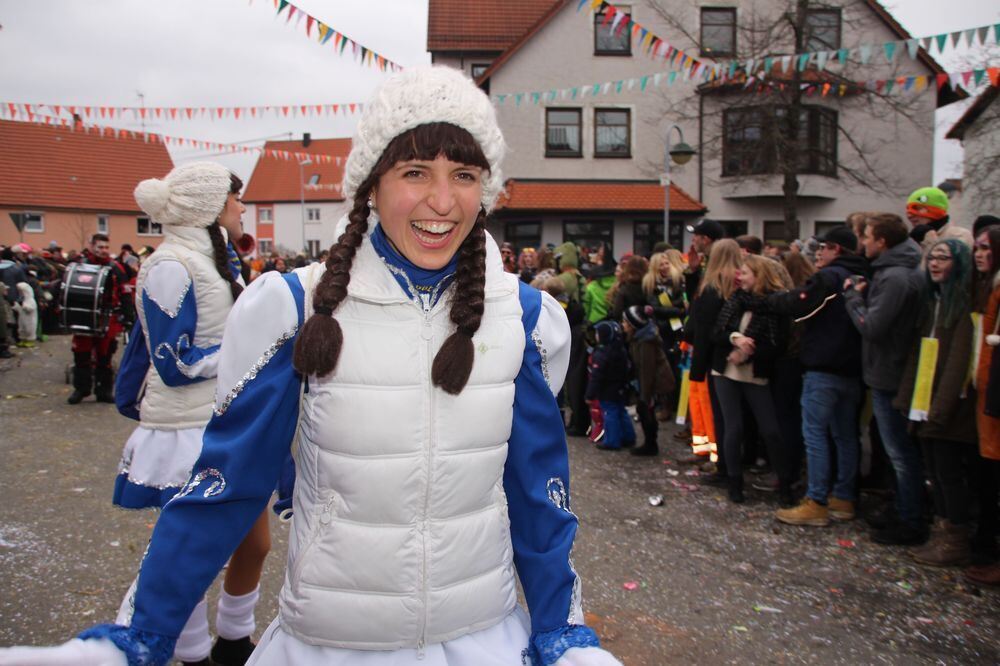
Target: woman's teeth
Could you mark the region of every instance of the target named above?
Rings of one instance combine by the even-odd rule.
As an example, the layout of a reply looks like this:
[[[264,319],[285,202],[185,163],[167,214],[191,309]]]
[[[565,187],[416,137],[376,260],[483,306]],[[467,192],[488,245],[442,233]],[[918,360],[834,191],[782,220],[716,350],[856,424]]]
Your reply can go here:
[[[411,223],[416,229],[434,234],[445,234],[451,231],[454,226],[454,223],[444,221],[441,222],[416,221]]]

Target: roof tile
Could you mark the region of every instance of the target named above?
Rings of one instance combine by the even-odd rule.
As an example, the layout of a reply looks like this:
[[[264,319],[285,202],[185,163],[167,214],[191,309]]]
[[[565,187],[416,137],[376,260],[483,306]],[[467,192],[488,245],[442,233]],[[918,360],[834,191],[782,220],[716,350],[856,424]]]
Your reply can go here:
[[[473,10],[467,0],[430,0],[428,16],[428,51],[467,50],[502,51],[509,47],[531,27],[548,9],[562,0],[476,0]]]
[[[664,188],[655,182],[571,181],[519,181],[511,179],[506,182],[506,192],[498,204],[497,209],[516,210],[593,210],[662,211],[664,206]],[[671,183],[671,210],[679,212],[703,213],[707,211],[706,207],[679,187]]]
[[[343,179],[344,163],[350,151],[352,141],[349,137],[328,139],[313,139],[308,147],[303,147],[301,140],[278,141],[266,141],[265,149],[341,157],[341,163],[314,163],[303,167],[301,171],[297,160],[293,157],[287,160],[273,157],[262,157],[258,160],[242,198],[246,203],[297,202],[303,194],[306,201],[343,201],[344,197],[339,187]],[[301,178],[308,183],[313,175],[319,175],[318,188],[303,188]]]
[[[0,205],[21,207],[58,208],[106,212],[140,212],[132,194],[137,182],[148,178],[165,176],[174,166],[165,145],[159,141],[146,141],[142,136],[113,138],[82,130],[36,123],[0,120]]]

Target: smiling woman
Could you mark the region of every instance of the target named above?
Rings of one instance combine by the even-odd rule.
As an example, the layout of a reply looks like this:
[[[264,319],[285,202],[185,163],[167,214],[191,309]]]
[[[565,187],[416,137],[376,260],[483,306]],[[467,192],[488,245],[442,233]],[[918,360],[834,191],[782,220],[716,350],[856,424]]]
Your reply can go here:
[[[567,445],[556,397],[568,367],[569,327],[560,304],[503,271],[499,250],[483,225],[502,188],[503,142],[489,98],[456,69],[411,68],[388,79],[365,108],[345,171],[345,193],[353,202],[326,263],[261,277],[240,297],[225,327],[215,408],[193,476],[180,494],[165,507],[141,567],[130,626],[101,625],[82,634],[86,648],[113,643],[132,663],[161,664],[168,659],[186,617],[269,498],[290,450],[298,463],[287,575],[279,599],[279,614],[247,663],[256,665],[499,666],[525,663],[549,666],[619,666],[583,621],[581,585],[570,559],[578,522],[571,508]],[[519,576],[530,616],[517,604]]]

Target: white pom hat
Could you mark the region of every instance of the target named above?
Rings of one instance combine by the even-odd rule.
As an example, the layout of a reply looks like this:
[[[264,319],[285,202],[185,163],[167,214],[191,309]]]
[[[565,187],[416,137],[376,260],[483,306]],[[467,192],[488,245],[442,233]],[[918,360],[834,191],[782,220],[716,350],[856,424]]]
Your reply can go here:
[[[140,182],[134,191],[134,196],[141,209],[154,221],[166,226],[208,227],[218,218],[224,207],[231,188],[231,175],[227,167],[211,162],[195,162],[174,168],[164,179],[150,179]]]
[[[483,177],[481,202],[486,212],[490,212],[503,188],[500,165],[506,148],[491,101],[468,77],[458,70],[444,66],[424,66],[404,70],[388,78],[376,91],[365,107],[346,165],[344,179],[344,194],[351,199],[369,175],[389,143],[397,136],[422,124],[441,122],[453,124],[469,132],[481,148],[491,168]]]

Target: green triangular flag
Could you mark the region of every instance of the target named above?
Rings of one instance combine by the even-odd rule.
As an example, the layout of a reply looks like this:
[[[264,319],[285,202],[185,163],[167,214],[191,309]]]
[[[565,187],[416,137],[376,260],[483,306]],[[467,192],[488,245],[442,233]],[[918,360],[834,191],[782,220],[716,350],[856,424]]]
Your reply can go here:
[[[764,70],[766,74],[770,74],[773,67],[774,62],[773,58],[769,57],[764,57]]]
[[[994,38],[996,42],[1000,43],[1000,23],[998,23],[993,26],[995,35]]]
[[[947,34],[940,34],[935,36],[937,48],[939,52],[943,52],[943,50],[947,40]]]
[[[640,89],[641,91],[645,91],[649,77],[648,75],[641,77],[640,82]]]
[[[536,92],[532,92],[534,93],[531,93],[531,98],[533,102],[537,105],[540,100],[540,93]]]
[[[896,47],[896,42],[888,42],[884,44],[884,50],[886,57],[887,61],[892,62],[894,58]]]
[[[803,71],[810,60],[811,54],[807,53],[799,56],[798,61],[798,70]]]
[[[668,85],[672,85],[676,79],[677,75],[677,71],[671,71],[668,76]]]
[[[849,50],[845,48],[842,48],[837,51],[837,57],[842,67],[845,65],[849,54]]]
[[[290,4],[289,0],[280,0],[280,1],[277,13],[279,14]]]
[[[894,80],[890,79],[888,80],[887,80],[885,85],[885,89],[884,89],[886,94],[890,93],[894,85]]]
[[[601,85],[601,84],[598,83],[593,85],[592,95],[595,96],[599,93]]]
[[[506,94],[502,94],[497,96],[498,103],[502,105],[504,103],[507,96]]]
[[[976,87],[980,84],[985,74],[985,69],[975,69],[974,72],[974,80]]]
[[[517,93],[515,96],[516,105],[519,107],[521,103],[523,98],[523,93]]]
[[[571,95],[572,99],[576,99],[579,90],[578,87],[573,87],[571,90]]]

